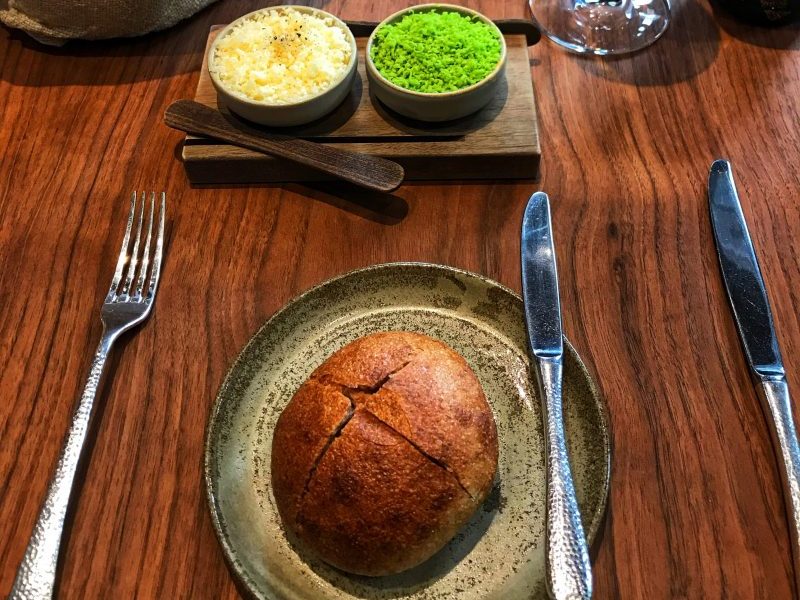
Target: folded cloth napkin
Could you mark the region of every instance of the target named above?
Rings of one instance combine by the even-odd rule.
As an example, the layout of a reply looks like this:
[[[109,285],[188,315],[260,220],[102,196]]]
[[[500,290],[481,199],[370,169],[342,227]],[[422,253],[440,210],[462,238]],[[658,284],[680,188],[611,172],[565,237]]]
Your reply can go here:
[[[23,30],[42,43],[60,46],[70,39],[101,39],[138,36],[149,32],[167,28],[192,15],[216,0],[0,0],[0,20],[7,26]]]

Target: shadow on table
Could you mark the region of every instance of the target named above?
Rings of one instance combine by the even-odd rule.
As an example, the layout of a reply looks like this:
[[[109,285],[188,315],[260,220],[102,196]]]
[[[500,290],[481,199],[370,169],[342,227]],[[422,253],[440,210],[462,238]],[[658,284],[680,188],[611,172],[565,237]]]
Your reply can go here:
[[[166,78],[199,70],[211,25],[227,23],[257,8],[286,3],[281,0],[269,0],[255,4],[250,0],[226,0],[212,4],[188,19],[168,29],[138,37],[107,40],[71,40],[61,47],[41,44],[23,32],[0,25],[0,54],[5,53],[5,60],[0,62],[0,79],[21,86],[115,85]],[[323,7],[329,0],[300,1],[299,3]],[[20,47],[26,51],[24,57],[18,59]]]
[[[651,46],[633,55],[614,57],[579,57],[585,70],[595,76],[639,86],[664,86],[689,80],[706,70],[714,61],[719,51],[720,43],[719,28],[709,12],[694,0],[687,0],[674,7],[670,24],[662,37]]]
[[[767,48],[787,50],[800,50],[800,21],[780,26],[774,27],[748,25],[742,21],[738,21],[716,2],[712,1],[711,5],[715,19],[721,28],[732,37],[751,45]]]
[[[164,78],[197,70],[201,64],[204,40],[194,39],[202,27],[197,24],[205,20],[202,13],[195,18],[182,23],[166,31],[151,33],[138,38],[88,41],[81,40],[69,41],[63,46],[50,46],[39,43],[21,31],[0,27],[0,43],[4,48],[8,60],[0,67],[0,78],[15,85],[33,87],[83,85],[116,85]],[[14,55],[19,56],[21,50],[26,53],[18,60],[14,60]]]
[[[396,225],[402,222],[408,214],[409,207],[405,200],[391,193],[384,193],[367,190],[345,182],[309,182],[301,184],[283,184],[284,188],[298,194],[330,205],[368,220],[385,225]]]
[[[392,193],[384,193],[368,190],[347,182],[327,181],[296,183],[251,183],[189,184],[194,189],[267,188],[277,190],[283,189],[316,201],[325,203],[366,220],[385,225],[396,225],[402,222],[408,214],[409,206],[404,199]]]

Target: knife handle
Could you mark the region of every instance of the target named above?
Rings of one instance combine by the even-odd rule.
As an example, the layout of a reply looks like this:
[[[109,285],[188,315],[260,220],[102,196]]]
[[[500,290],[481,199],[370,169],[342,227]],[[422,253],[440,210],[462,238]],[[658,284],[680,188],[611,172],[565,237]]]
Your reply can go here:
[[[778,456],[786,509],[790,531],[796,590],[800,594],[800,449],[792,413],[790,396],[787,382],[784,377],[762,379],[758,388],[764,411],[771,418],[767,419],[775,451]]]
[[[562,395],[562,363],[560,358],[539,358],[540,389],[542,393],[546,460],[546,496],[547,500],[546,543],[547,586],[550,596],[556,600],[588,600],[592,593],[592,577],[588,550],[574,488],[565,436]]]

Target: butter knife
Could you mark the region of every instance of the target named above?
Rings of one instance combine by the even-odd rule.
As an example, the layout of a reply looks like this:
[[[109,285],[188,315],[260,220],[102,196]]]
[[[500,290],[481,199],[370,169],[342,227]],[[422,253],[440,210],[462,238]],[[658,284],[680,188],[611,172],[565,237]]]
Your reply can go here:
[[[546,534],[545,545],[548,594],[556,600],[583,600],[591,597],[592,587],[591,569],[588,550],[575,493],[565,436],[562,396],[562,365],[563,351],[561,317],[557,271],[548,196],[538,191],[529,200],[523,218],[521,251],[523,300],[530,352],[537,368],[544,426],[546,471]]]
[[[747,359],[755,380],[778,460],[789,523],[796,587],[800,591],[800,464],[800,450],[792,414],[790,397],[782,359],[774,327],[768,296],[734,183],[730,163],[725,160],[717,160],[711,166],[708,185],[711,220],[724,282]]]

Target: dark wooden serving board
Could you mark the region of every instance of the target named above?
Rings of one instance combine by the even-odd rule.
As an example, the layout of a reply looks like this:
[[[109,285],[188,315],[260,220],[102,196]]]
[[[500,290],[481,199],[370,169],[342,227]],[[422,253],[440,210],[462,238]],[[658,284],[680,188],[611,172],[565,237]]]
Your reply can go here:
[[[494,179],[533,179],[538,177],[540,153],[537,113],[530,73],[528,46],[539,38],[528,29],[523,31],[517,21],[502,26],[508,49],[506,79],[495,100],[482,110],[467,118],[439,125],[414,122],[395,115],[370,96],[364,65],[364,50],[370,23],[353,24],[359,52],[358,77],[351,93],[337,110],[323,119],[305,126],[281,129],[281,132],[395,160],[404,166],[407,180]],[[325,180],[328,176],[281,159],[200,137],[187,136],[182,154],[187,175],[193,184],[258,183]],[[217,106],[217,96],[210,79],[204,59],[195,96],[196,101],[226,112],[226,108]],[[206,48],[221,29],[222,25],[211,28]]]

